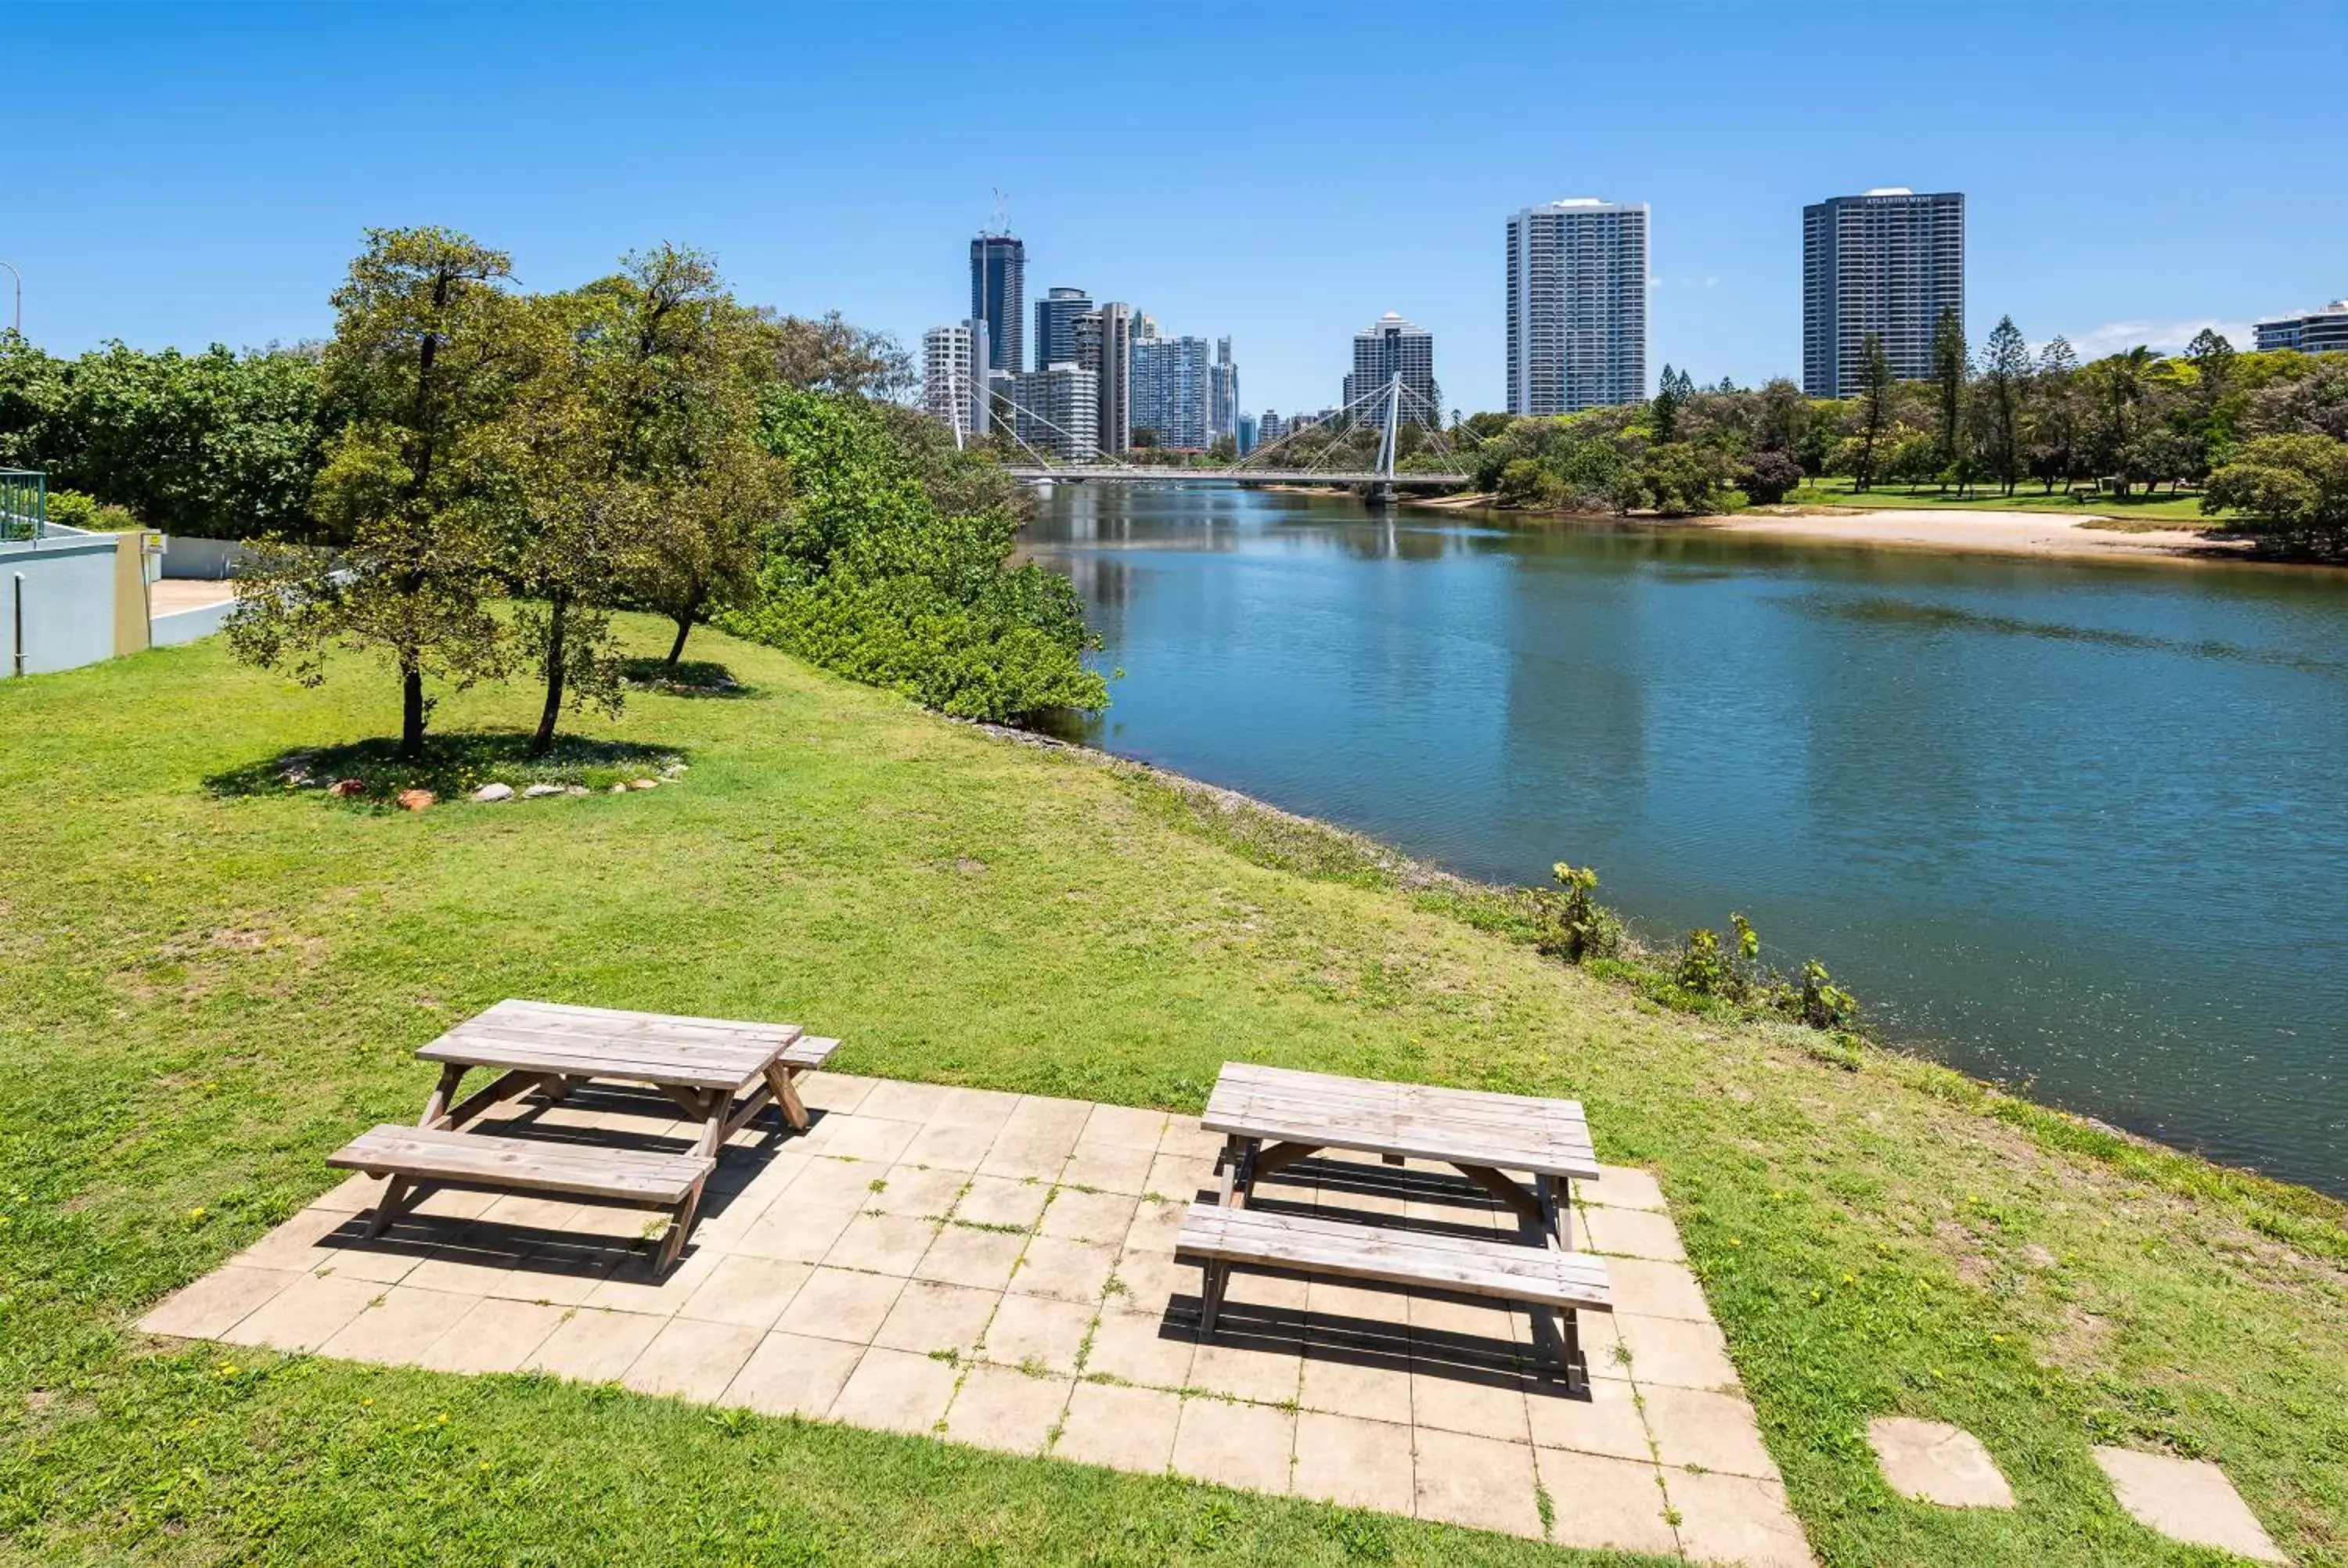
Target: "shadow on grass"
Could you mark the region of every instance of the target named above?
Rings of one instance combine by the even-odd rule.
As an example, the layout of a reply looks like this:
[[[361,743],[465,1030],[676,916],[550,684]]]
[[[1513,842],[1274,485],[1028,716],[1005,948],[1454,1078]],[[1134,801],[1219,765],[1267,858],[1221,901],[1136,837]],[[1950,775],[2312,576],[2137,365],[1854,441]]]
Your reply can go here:
[[[725,664],[708,661],[682,661],[673,668],[663,658],[629,658],[622,665],[623,679],[631,689],[689,698],[735,698],[751,695],[755,689],[737,681]]]
[[[338,746],[288,751],[211,775],[203,781],[207,794],[224,799],[311,791],[331,795],[335,785],[345,785],[341,799],[352,806],[385,806],[405,790],[425,789],[442,801],[460,800],[489,783],[502,783],[518,793],[539,784],[595,792],[648,778],[672,782],[685,768],[687,754],[679,748],[562,736],[544,755],[531,756],[528,733],[450,733],[428,737],[422,760],[398,759],[395,739],[376,738]]]

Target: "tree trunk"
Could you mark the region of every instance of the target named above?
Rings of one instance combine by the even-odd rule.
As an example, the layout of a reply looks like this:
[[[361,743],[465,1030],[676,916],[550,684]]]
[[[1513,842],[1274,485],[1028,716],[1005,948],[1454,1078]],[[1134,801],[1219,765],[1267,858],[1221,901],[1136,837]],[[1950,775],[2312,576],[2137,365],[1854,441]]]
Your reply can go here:
[[[564,645],[568,596],[558,592],[551,597],[544,671],[545,698],[538,726],[529,750],[531,755],[543,755],[552,745],[564,695],[565,671]]]
[[[401,665],[403,693],[402,732],[398,755],[404,761],[417,761],[422,758],[426,719],[426,712],[420,668],[410,659],[404,659]]]
[[[676,633],[666,660],[666,666],[673,673],[678,667],[690,633],[703,600],[697,595],[682,611],[675,616]]]

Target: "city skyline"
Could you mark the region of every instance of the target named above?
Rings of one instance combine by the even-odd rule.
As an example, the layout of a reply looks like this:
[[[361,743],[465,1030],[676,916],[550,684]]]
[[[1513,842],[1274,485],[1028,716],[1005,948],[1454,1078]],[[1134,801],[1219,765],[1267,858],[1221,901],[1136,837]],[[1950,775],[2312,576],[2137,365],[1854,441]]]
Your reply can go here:
[[[2107,80],[2155,82],[2179,59],[2227,60],[2278,27],[2319,58],[2348,42],[2348,18],[2281,7],[2106,13],[2060,7],[1986,7],[1972,23],[2000,46],[1945,63],[1927,92],[1910,73],[1861,67],[1835,96],[1785,95],[1770,84],[1848,49],[1847,19],[1832,10],[1685,6],[1659,20],[1507,14],[1511,53],[1663,46],[1673,56],[1667,106],[1642,84],[1585,75],[1569,100],[1483,91],[1489,56],[1413,10],[1251,11],[1245,50],[1224,29],[1168,30],[1152,58],[1208,80],[1206,108],[1248,145],[1291,145],[1348,111],[1350,66],[1417,39],[1416,82],[1452,149],[1400,148],[1300,182],[1259,159],[1155,171],[1144,206],[1128,176],[1155,110],[1081,67],[1083,30],[1028,12],[1038,65],[1064,64],[1068,112],[1086,132],[1031,145],[952,131],[964,63],[997,29],[986,17],[909,5],[890,11],[734,12],[715,55],[702,28],[628,26],[622,14],[509,7],[469,15],[458,44],[402,26],[392,12],[31,8],[15,18],[15,44],[57,81],[107,81],[118,113],[30,118],[1,157],[23,221],[0,220],[0,257],[23,270],[27,335],[63,354],[116,337],[140,347],[251,346],[323,334],[344,263],[367,225],[443,222],[510,251],[527,287],[565,287],[603,273],[623,252],[669,239],[712,251],[742,298],[804,315],[835,309],[918,350],[926,328],[971,315],[937,259],[984,226],[998,186],[1041,286],[1076,279],[1140,303],[1172,329],[1231,335],[1245,353],[1250,408],[1323,406],[1353,331],[1395,307],[1443,340],[1446,407],[1505,407],[1505,307],[1495,280],[1495,220],[1529,205],[1594,190],[1648,203],[1655,215],[1648,360],[1746,384],[1801,372],[1801,209],[1830,193],[1889,185],[1968,193],[1968,331],[1976,341],[2008,313],[2034,342],[2063,333],[2087,356],[2143,342],[2173,351],[2208,323],[2249,347],[2251,322],[2316,311],[2348,292],[2348,212],[2304,195],[2329,187],[2332,133],[2312,97],[2260,90],[2251,71],[2216,71],[2199,82],[2190,134],[2157,93],[2083,91],[2080,59]],[[648,137],[640,124],[587,110],[624,56],[634,70],[694,72],[698,88]],[[1941,48],[1931,17],[1893,11],[1871,19],[1870,57],[1890,62]],[[2191,190],[2225,189],[2230,211],[2291,215],[2256,231],[2196,220]],[[366,57],[379,83],[366,117],[352,114],[339,64]],[[865,97],[876,69],[903,89],[911,109],[875,122]],[[771,58],[794,61],[793,90],[778,102],[760,84]],[[1601,146],[1569,134],[1591,119],[1643,127]],[[1310,46],[1333,68],[1302,75],[1280,65]]]

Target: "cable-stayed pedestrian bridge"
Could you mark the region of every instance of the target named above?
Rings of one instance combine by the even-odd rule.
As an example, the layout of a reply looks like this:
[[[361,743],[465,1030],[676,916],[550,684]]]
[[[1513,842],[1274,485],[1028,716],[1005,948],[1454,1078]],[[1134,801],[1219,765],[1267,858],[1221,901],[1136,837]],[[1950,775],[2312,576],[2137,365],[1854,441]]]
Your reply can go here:
[[[1098,463],[1031,462],[1006,466],[1007,472],[1022,479],[1149,483],[1228,481],[1321,485],[1389,485],[1397,487],[1452,488],[1468,483],[1472,477],[1466,473],[1401,470],[1387,472],[1352,469],[1262,468],[1241,466],[1214,468]]]

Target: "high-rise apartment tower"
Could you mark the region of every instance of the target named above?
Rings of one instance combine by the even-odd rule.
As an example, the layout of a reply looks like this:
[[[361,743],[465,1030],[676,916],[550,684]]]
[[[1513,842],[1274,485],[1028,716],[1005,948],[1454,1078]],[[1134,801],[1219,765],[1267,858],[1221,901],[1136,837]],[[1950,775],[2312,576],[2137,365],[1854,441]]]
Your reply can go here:
[[[1804,210],[1804,391],[1816,398],[1852,396],[1861,386],[1866,337],[1879,336],[1896,379],[1922,380],[1933,375],[1933,339],[1942,312],[1964,315],[1964,196],[1955,191],[1920,195],[1903,188],[1884,188],[1807,206]]]
[[[1344,378],[1342,405],[1387,387],[1397,374],[1401,376],[1406,393],[1400,411],[1401,422],[1424,425],[1439,423],[1440,394],[1434,375],[1432,334],[1389,311],[1372,326],[1354,335],[1351,373]],[[1383,420],[1383,405],[1354,412],[1355,420]]]
[[[1024,368],[1025,257],[1023,241],[1008,234],[980,234],[970,241],[972,318],[987,323],[989,337],[988,369],[1014,374]]]
[[[1522,415],[1543,416],[1642,400],[1646,395],[1649,208],[1645,203],[1615,203],[1583,197],[1526,208],[1509,219],[1507,246],[1507,344],[1508,412]]]

